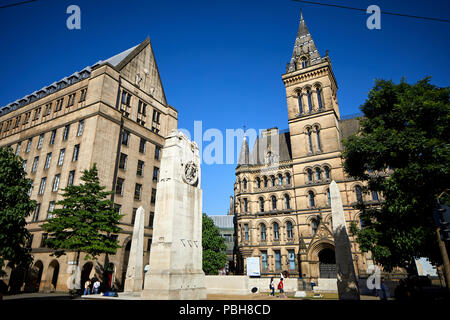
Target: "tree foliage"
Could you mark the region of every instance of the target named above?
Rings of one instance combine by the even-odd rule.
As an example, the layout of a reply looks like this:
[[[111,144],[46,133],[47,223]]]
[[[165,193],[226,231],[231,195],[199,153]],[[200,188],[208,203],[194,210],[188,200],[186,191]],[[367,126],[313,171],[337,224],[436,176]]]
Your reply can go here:
[[[203,271],[208,275],[214,275],[218,274],[218,270],[224,267],[226,263],[226,247],[224,238],[220,235],[219,230],[214,224],[213,220],[203,213],[202,222],[202,235],[203,257]]]
[[[30,199],[28,193],[31,187],[31,180],[26,178],[26,174],[23,168],[23,162],[21,158],[14,155],[11,148],[0,148],[0,270],[3,268],[5,259],[15,266],[27,267],[32,261],[30,250],[26,245],[32,236],[26,228],[26,218],[36,207],[36,202]]]
[[[64,199],[55,203],[59,207],[53,211],[52,218],[42,225],[43,229],[48,232],[48,237],[45,242],[48,247],[55,250],[54,255],[59,256],[64,255],[66,251],[82,252],[86,253],[86,259],[92,258],[95,259],[100,255],[104,253],[109,254],[114,254],[119,246],[115,236],[121,229],[118,225],[119,221],[122,217],[112,206],[112,202],[106,198],[111,192],[102,191],[106,188],[100,185],[98,175],[96,164],[88,170],[84,170],[81,179],[84,183],[77,185],[71,185],[62,190]]]
[[[429,83],[429,77],[411,85],[402,80],[398,85],[391,81],[377,80],[367,99],[361,108],[364,114],[361,123],[361,131],[345,140],[343,156],[345,172],[356,179],[367,182],[366,192],[370,190],[380,192],[383,200],[378,206],[360,202],[356,207],[361,211],[360,217],[364,227],[360,230],[354,224],[351,229],[356,236],[361,249],[372,253],[374,260],[390,272],[395,267],[403,267],[409,270],[414,270],[414,257],[429,257],[432,262],[439,263],[440,257],[436,239],[436,228],[433,221],[433,210],[436,205],[436,197],[449,188],[450,176],[450,144],[449,137],[450,119],[449,88],[439,88]]]

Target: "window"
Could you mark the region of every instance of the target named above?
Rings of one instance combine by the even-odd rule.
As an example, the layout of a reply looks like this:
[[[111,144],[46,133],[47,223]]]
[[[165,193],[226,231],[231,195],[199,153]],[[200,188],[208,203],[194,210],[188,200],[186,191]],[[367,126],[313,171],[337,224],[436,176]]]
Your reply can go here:
[[[309,153],[312,153],[313,152],[312,147],[312,140],[311,135],[312,133],[310,128],[307,129],[308,141],[308,147]]]
[[[291,184],[291,178],[289,173],[286,173],[286,183],[287,185]]]
[[[260,233],[261,241],[266,241],[266,228],[265,224],[261,224],[260,227]]]
[[[68,97],[68,100],[67,107],[73,106],[74,104],[75,97],[75,93],[73,93],[72,95],[71,93]]]
[[[55,205],[55,202],[53,201],[52,200],[49,204],[48,212],[47,217],[47,219],[52,219],[54,209]]]
[[[85,101],[87,92],[87,88],[83,89],[82,89],[80,93],[80,98],[79,102],[81,102]]]
[[[15,121],[14,128],[15,128],[19,127],[21,118],[21,116],[17,116],[15,119]]]
[[[46,103],[45,110],[43,116],[45,117],[51,114],[52,103],[48,103],[47,105]]]
[[[161,147],[159,146],[155,146],[155,158],[156,160],[160,160],[161,152]]]
[[[137,208],[133,208],[132,217],[131,224],[133,225],[135,224],[136,216]]]
[[[23,169],[25,172],[27,165],[27,160],[23,160]]]
[[[38,194],[41,195],[44,193],[45,189],[46,181],[46,177],[43,177],[41,180],[41,181]]]
[[[298,96],[297,101],[298,99],[299,114],[302,114],[303,112],[302,97],[301,91],[300,93],[299,91]]]
[[[244,240],[247,241],[249,240],[249,228],[248,224],[244,224]]]
[[[26,246],[27,248],[31,248],[32,246],[34,235],[32,234],[31,233],[30,237],[27,242]]]
[[[146,140],[144,138],[140,138],[139,151],[139,152],[144,154],[146,150]]]
[[[69,172],[67,187],[68,186],[70,186],[74,184],[74,180],[75,172],[74,170],[72,171]]]
[[[33,121],[36,120],[38,120],[40,116],[41,111],[41,107],[37,108],[36,107],[33,119]]]
[[[248,200],[247,198],[243,198],[244,211],[242,212],[248,212]]]
[[[63,136],[63,141],[67,140],[69,135],[70,125],[71,124],[67,125],[66,125],[64,129]]]
[[[65,148],[64,148],[60,150],[60,152],[58,160],[58,166],[61,166],[63,164],[64,160],[65,152]]]
[[[287,236],[288,239],[292,239],[293,237],[293,227],[291,222],[289,220],[286,224],[286,228]]]
[[[268,258],[267,251],[263,250],[265,251],[261,251],[262,268],[263,270],[267,270],[268,268]]]
[[[153,172],[153,181],[157,182],[158,180],[159,173],[159,169],[158,167],[154,167]]]
[[[285,209],[290,209],[290,196],[287,194],[284,195],[285,205]]]
[[[271,198],[272,206],[272,210],[276,210],[277,208],[277,200],[275,196],[272,196]]]
[[[274,240],[279,240],[279,227],[278,223],[275,222],[273,225],[273,234]]]
[[[243,189],[246,190],[247,188],[247,181],[244,177],[243,184]]]
[[[317,144],[318,151],[321,152],[320,134],[320,129],[317,125],[315,128],[316,129],[315,132],[316,132]]]
[[[155,122],[159,124],[160,120],[160,115],[161,113],[159,111],[155,110],[153,110],[153,119],[152,117],[153,122]]]
[[[153,125],[151,131],[157,134],[159,134],[159,129],[154,126]]]
[[[326,190],[327,196],[328,205],[331,207],[331,199],[330,190],[328,189]]]
[[[125,105],[130,106],[131,94],[124,90],[122,92],[122,96],[121,103]]]
[[[295,260],[295,254],[294,250],[288,250],[289,269],[290,270],[294,270],[296,269]]]
[[[30,152],[32,142],[32,138],[30,139],[28,139],[26,150],[26,153]]]
[[[312,182],[313,180],[313,173],[311,169],[307,169],[307,181]]]
[[[15,153],[16,156],[19,155],[21,147],[21,143],[20,141],[17,145]]]
[[[84,128],[84,120],[81,120],[79,123],[77,134],[77,136],[81,136],[83,134]]]
[[[310,208],[316,207],[315,206],[315,197],[313,192],[311,191],[309,191],[308,194],[309,204]]]
[[[33,165],[32,168],[32,173],[36,172],[39,160],[39,156],[36,156],[34,159]]]
[[[143,176],[144,168],[144,161],[138,160],[137,171],[136,175],[137,174],[139,176]]]
[[[307,67],[308,63],[307,64],[307,59],[304,57],[301,58],[301,62],[302,68],[303,68]]]
[[[36,222],[38,220],[40,211],[40,203],[37,203],[36,207],[32,221],[32,222]]]
[[[74,150],[73,155],[72,162],[74,162],[78,160],[80,145],[78,144],[74,146]]]
[[[316,174],[316,180],[319,180],[317,181],[321,180],[321,170],[320,168],[316,168],[315,170]]]
[[[25,114],[25,118],[23,124],[24,124],[28,123],[31,116],[31,112],[32,111],[28,112]]]
[[[273,176],[269,177],[271,178],[271,186],[274,187],[276,183],[275,182],[275,177]]]
[[[308,88],[307,93],[308,109],[309,112],[312,112],[312,108],[313,108],[311,96],[311,92]]]
[[[321,88],[319,87],[317,87],[316,94],[317,92],[318,104],[318,108],[320,111],[323,107],[322,102],[321,92]]]
[[[59,187],[60,178],[60,174],[56,174],[54,179],[52,191],[55,192],[57,192]]]
[[[315,219],[312,219],[310,225],[311,225],[311,229],[312,235],[313,237],[316,233],[318,228],[318,223],[317,219],[313,218]]]
[[[119,195],[123,195],[123,191],[124,179],[120,178],[117,178],[116,188],[115,193]]]
[[[48,169],[50,166],[52,155],[51,151],[50,153],[47,154],[45,164],[44,169]]]
[[[357,202],[362,202],[363,200],[362,192],[362,188],[358,185],[355,187],[355,191]]]
[[[40,247],[46,247],[46,243],[45,243],[48,237],[48,233],[43,233],[42,236],[41,240],[41,244]]]
[[[123,153],[121,153],[120,156],[119,163],[119,167],[120,169],[124,170],[126,169],[127,161],[127,155]]]
[[[278,185],[281,186],[282,186],[283,182],[283,178],[281,174],[279,174],[278,177]]]
[[[153,228],[154,218],[154,212],[150,212],[149,219],[149,227],[152,228]]]
[[[281,254],[279,250],[276,250],[274,251],[275,255],[275,264],[276,270],[281,270]]]
[[[119,204],[116,204],[116,202],[113,206],[116,213],[121,214],[121,207],[123,207]]]
[[[129,144],[130,133],[128,131],[124,130],[122,132],[122,145],[128,146]]]
[[[153,203],[153,205],[156,201],[156,191],[157,191],[156,189],[152,189],[151,198],[151,203]]]
[[[325,179],[331,179],[330,170],[331,169],[327,166],[325,166],[324,169]]]
[[[56,134],[56,129],[52,131],[50,140],[49,144],[50,142],[50,145],[54,145]]]
[[[139,99],[138,108],[138,114],[140,114],[144,116],[146,115],[146,108],[147,104],[140,100]]]
[[[58,99],[56,103],[55,113],[56,112],[57,112],[61,110],[62,108],[64,98],[60,98],[62,99]]]
[[[264,212],[264,200],[261,196],[259,199],[260,212]]]
[[[38,150],[42,148],[44,138],[44,134],[41,134],[39,138],[38,144],[37,147]]]
[[[266,176],[263,177],[264,181],[264,187],[267,188],[268,186],[268,180]]]
[[[258,177],[256,178],[257,188],[261,188],[261,179]]]
[[[372,195],[372,199],[373,201],[377,201],[379,200],[378,193],[376,191],[372,191],[371,193]]]

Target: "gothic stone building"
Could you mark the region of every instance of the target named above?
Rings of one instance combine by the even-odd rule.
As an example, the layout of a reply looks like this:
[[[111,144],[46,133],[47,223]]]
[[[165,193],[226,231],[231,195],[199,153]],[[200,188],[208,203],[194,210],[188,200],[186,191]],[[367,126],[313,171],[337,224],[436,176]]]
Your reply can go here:
[[[336,277],[335,269],[334,244],[331,228],[331,214],[329,184],[332,180],[336,181],[340,189],[346,219],[349,228],[351,222],[359,223],[358,211],[352,207],[360,197],[367,201],[378,201],[377,194],[367,195],[361,193],[362,183],[349,178],[344,172],[341,157],[343,139],[359,130],[359,120],[355,118],[346,120],[341,120],[337,99],[337,84],[328,54],[320,56],[302,15],[291,60],[287,65],[287,72],[281,76],[286,90],[289,129],[286,133],[275,128],[267,129],[257,138],[251,153],[245,136],[241,149],[238,165],[235,171],[236,177],[233,211],[237,219],[237,234],[238,242],[236,263],[239,271],[246,273],[245,257],[260,257],[261,276],[277,276],[283,271],[288,271],[291,277],[302,277],[306,279],[331,278]],[[351,245],[355,269],[358,274],[365,273],[372,262],[369,255],[361,252],[356,242],[351,237]]]
[[[121,287],[127,265],[135,212],[140,205],[145,209],[145,232],[144,261],[148,261],[152,232],[153,215],[163,139],[172,129],[177,128],[177,110],[167,103],[150,41],[148,38],[140,44],[110,58],[90,66],[3,107],[0,112],[0,147],[10,146],[24,161],[24,168],[33,185],[29,196],[37,202],[37,209],[28,218],[27,227],[33,235],[31,245],[34,264],[30,270],[12,270],[8,265],[6,282],[12,291],[23,289],[27,291],[68,291],[68,281],[74,271],[75,253],[71,252],[58,258],[49,255],[53,252],[44,246],[43,241],[46,236],[40,225],[50,218],[56,202],[61,199],[61,190],[70,184],[80,184],[82,171],[97,164],[101,185],[114,192],[111,198],[117,210],[124,215],[119,226],[124,230],[117,236],[121,247],[114,256],[109,256],[108,270],[111,282]],[[80,258],[81,286],[86,278],[94,275],[97,262],[85,259],[83,253]],[[105,256],[99,256],[98,263],[105,264]]]

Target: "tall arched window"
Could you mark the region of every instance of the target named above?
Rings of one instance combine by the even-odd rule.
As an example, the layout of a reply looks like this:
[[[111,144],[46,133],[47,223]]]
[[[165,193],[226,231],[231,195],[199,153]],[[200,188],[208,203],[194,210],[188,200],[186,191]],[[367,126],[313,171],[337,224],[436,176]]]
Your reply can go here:
[[[244,177],[243,184],[243,189],[246,190],[247,188],[247,181]]]
[[[361,186],[357,185],[356,187],[355,185],[355,190],[356,198],[357,202],[361,202],[363,201],[362,190]]]
[[[302,95],[300,91],[298,93],[298,100],[299,114],[302,114],[303,112],[302,97]]]
[[[286,209],[290,209],[290,196],[287,194],[285,194],[284,197],[285,203],[285,207]]]
[[[264,199],[261,197],[260,196],[259,201],[260,212],[264,212]]]
[[[330,170],[331,169],[327,166],[325,166],[324,169],[325,179],[331,179]]]
[[[312,145],[312,140],[311,135],[312,133],[311,128],[309,128],[307,129],[308,143],[308,147],[309,153],[312,153],[313,152]]]
[[[281,174],[278,174],[278,182],[279,186],[282,186],[283,182],[283,178]]]
[[[264,181],[264,187],[267,188],[268,186],[268,180],[266,176],[263,177]]]
[[[320,111],[323,107],[322,102],[321,92],[322,94],[321,88],[318,86],[316,89],[317,96],[318,100],[318,108]]]
[[[313,180],[313,171],[311,169],[307,169],[307,180],[310,182],[314,181]]]
[[[318,223],[317,219],[313,218],[315,219],[312,219],[310,224],[311,226],[311,230],[313,237],[316,233],[318,228]]]
[[[315,128],[317,143],[317,147],[319,152],[321,152],[321,148],[320,135],[320,129],[317,125]]]
[[[261,188],[261,180],[258,176],[256,179],[257,188]]]
[[[274,240],[279,240],[279,227],[278,223],[274,222],[276,223],[273,223],[273,232]]]
[[[315,170],[316,174],[316,180],[321,180],[321,170],[320,168],[316,168]]]
[[[266,239],[266,228],[265,224],[260,224],[260,233],[261,241],[265,241]]]
[[[271,186],[274,187],[276,183],[275,180],[276,182],[275,176],[271,176],[270,179],[271,177]]]
[[[277,208],[277,200],[275,196],[272,196],[271,198],[272,206],[272,210],[276,210]]]
[[[288,239],[292,239],[293,237],[293,231],[292,224],[289,220],[286,224],[286,228],[287,236]]]
[[[312,112],[313,105],[312,104],[311,90],[309,89],[308,88],[307,93],[308,107],[308,111],[311,112]]]
[[[310,208],[315,207],[315,197],[313,191],[309,191],[308,194],[309,206],[312,207]]]
[[[291,184],[291,178],[289,173],[286,173],[286,183],[287,185]]]
[[[331,206],[331,198],[330,191],[328,188],[326,191],[328,203],[329,206]]]

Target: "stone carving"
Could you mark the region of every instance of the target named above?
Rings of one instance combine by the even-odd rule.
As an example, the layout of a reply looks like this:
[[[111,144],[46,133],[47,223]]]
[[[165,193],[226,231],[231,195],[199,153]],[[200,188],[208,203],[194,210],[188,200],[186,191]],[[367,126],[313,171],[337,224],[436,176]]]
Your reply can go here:
[[[183,173],[184,173],[183,177],[184,181],[190,185],[195,185],[198,180],[198,167],[196,163],[192,161],[190,161],[184,165],[184,169]]]

